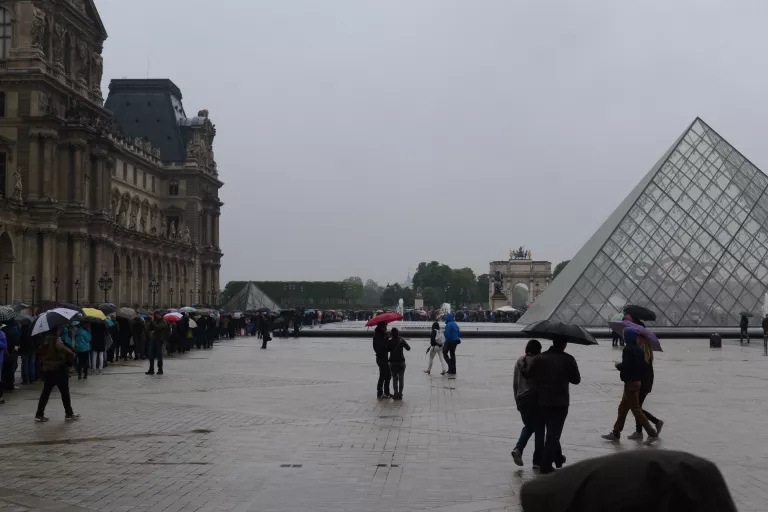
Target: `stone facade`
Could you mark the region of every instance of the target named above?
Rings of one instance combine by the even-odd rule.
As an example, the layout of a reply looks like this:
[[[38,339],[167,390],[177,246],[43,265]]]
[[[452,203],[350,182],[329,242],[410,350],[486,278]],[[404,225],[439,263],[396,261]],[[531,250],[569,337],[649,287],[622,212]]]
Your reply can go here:
[[[120,114],[106,109],[101,91],[102,45],[107,35],[92,0],[0,1],[0,24],[10,19],[7,33],[0,29],[0,139],[0,280],[0,298],[3,302],[55,300],[81,303],[101,303],[106,296],[98,284],[102,276],[114,281],[106,299],[121,305],[144,308],[214,303],[218,295],[221,254],[218,232],[221,207],[217,192],[222,186],[211,148],[216,131],[205,110],[189,120],[183,113],[180,91],[169,81],[115,80],[109,90],[129,88],[133,91],[163,87],[173,90],[179,108],[167,129],[188,142],[180,153],[166,158],[159,147],[158,132],[140,136],[126,134]],[[157,293],[150,292],[150,282],[157,282]]]
[[[533,261],[530,251],[521,251],[520,255],[516,256],[511,252],[509,260],[490,262],[489,285],[489,303],[492,309],[507,305],[519,307],[534,302],[549,285],[552,280],[552,264],[548,261]],[[522,292],[515,293],[516,286]],[[525,303],[521,302],[525,298]]]

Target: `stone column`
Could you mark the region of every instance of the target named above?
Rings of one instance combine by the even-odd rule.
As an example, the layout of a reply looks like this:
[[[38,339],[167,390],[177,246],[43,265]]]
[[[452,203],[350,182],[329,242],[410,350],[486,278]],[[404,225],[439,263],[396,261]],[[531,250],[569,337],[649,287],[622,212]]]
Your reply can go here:
[[[40,198],[40,187],[41,183],[40,172],[40,130],[32,129],[29,133],[29,175],[27,199],[33,201]]]
[[[41,276],[38,283],[40,291],[40,300],[53,300],[53,281],[54,277],[53,272],[55,262],[54,259],[54,243],[56,235],[56,231],[52,230],[46,230],[42,232],[42,248],[43,252]]]
[[[107,156],[107,151],[101,147],[92,148],[92,154],[94,158],[91,172],[92,176],[91,180],[95,189],[95,203],[91,205],[91,208],[100,211],[106,210],[109,203],[108,196],[108,186],[105,174],[105,164]]]
[[[39,248],[38,239],[38,233],[36,230],[29,229],[25,230],[23,241],[24,243],[23,279],[19,284],[21,289],[20,298],[31,305],[32,295],[30,283],[30,279],[34,276],[38,282],[40,278],[38,271],[38,252]],[[36,287],[36,295],[40,288]]]
[[[78,139],[71,142],[74,146],[74,170],[73,175],[75,180],[74,197],[75,202],[83,204],[85,203],[85,170],[84,166],[85,164],[83,156],[87,145],[86,140]]]
[[[12,298],[11,301],[23,301],[24,268],[25,256],[25,241],[27,228],[22,226],[17,226],[15,231],[14,246],[14,253],[15,257],[14,272],[12,286],[9,290],[9,294]]]
[[[59,195],[57,186],[58,180],[58,170],[55,164],[55,156],[54,154],[57,150],[58,133],[54,130],[40,130],[43,146],[42,188],[42,196],[46,198],[55,198]]]
[[[59,282],[59,287],[58,292],[59,300],[70,302],[74,301],[74,294],[70,294],[70,283],[73,281],[72,276],[74,268],[69,252],[69,234],[61,232],[57,236],[57,241],[54,277],[58,278]]]
[[[94,302],[100,302],[103,296],[98,284],[98,279],[103,276],[104,252],[104,244],[103,240],[94,238],[91,242],[93,250],[94,259],[91,263],[91,270],[89,274],[90,284],[90,300]]]
[[[68,288],[70,296],[75,300],[79,299],[82,303],[87,294],[87,277],[83,270],[84,261],[83,256],[84,246],[87,240],[87,235],[80,233],[72,235],[73,252],[72,250],[72,269]],[[79,280],[79,290],[77,290],[74,283]]]
[[[218,211],[214,213],[214,244],[216,247],[220,247],[220,237],[219,239],[220,233],[219,231],[220,227],[220,212]]]

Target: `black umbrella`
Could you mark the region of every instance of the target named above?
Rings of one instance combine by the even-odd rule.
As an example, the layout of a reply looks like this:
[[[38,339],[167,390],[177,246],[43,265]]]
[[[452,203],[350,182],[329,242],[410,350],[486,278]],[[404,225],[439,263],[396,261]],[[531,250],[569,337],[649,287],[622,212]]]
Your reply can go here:
[[[524,334],[528,336],[554,340],[557,339],[564,339],[569,342],[582,345],[596,345],[598,344],[594,337],[581,326],[554,321],[546,320],[542,320],[528,325],[522,332]]]
[[[82,315],[83,313],[82,307],[68,303],[62,302],[47,302],[42,304],[39,310],[40,314],[57,308],[61,308],[73,310],[77,312]]]
[[[260,308],[255,311],[258,313],[272,313],[272,310],[269,308],[263,307],[265,308]]]
[[[749,318],[754,316],[754,314],[750,312],[745,311],[741,311],[743,312],[740,312],[740,316]]]
[[[14,319],[16,323],[22,326],[26,326],[30,325],[34,322],[37,317],[36,316],[24,315],[19,315],[14,318]]]
[[[628,305],[623,308],[624,313],[628,314],[632,317],[638,320],[645,321],[656,321],[656,314],[652,311],[642,306],[632,305]]]
[[[117,308],[115,304],[111,303],[102,303],[95,309],[98,309],[104,313],[106,315],[117,312]]]

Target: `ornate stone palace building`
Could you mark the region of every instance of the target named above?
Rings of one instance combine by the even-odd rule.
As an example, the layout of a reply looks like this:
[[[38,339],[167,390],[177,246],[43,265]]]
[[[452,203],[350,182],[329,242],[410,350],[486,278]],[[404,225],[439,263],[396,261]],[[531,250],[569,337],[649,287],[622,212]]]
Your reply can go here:
[[[120,305],[146,308],[217,302],[221,253],[219,246],[220,182],[212,148],[216,131],[205,110],[187,118],[180,90],[169,80],[113,80],[106,105],[101,94],[103,41],[108,37],[92,0],[0,0],[0,229],[0,302],[39,303],[42,299],[95,304],[105,299],[105,287],[107,299]]]

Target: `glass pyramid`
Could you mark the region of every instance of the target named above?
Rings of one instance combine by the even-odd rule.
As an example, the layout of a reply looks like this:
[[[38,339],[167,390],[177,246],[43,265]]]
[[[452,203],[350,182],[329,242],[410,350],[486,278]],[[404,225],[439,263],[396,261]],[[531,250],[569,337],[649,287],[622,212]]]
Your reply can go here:
[[[605,222],[519,321],[526,324],[540,319],[550,319],[587,326],[605,326],[608,319],[627,304],[645,305],[657,314],[655,325],[682,327],[737,326],[743,310],[761,318],[768,270],[768,177],[698,117]]]

